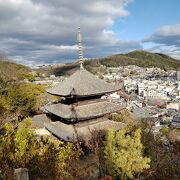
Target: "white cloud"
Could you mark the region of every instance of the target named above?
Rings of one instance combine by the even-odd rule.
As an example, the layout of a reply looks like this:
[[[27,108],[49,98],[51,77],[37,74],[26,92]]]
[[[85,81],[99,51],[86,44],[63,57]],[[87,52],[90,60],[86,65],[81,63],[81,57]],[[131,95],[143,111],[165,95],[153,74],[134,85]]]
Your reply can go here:
[[[37,63],[42,62],[51,62],[63,60],[64,61],[77,58],[76,33],[78,26],[81,26],[85,49],[88,51],[84,53],[90,57],[122,52],[132,48],[140,47],[139,43],[129,41],[124,43],[115,37],[114,31],[109,30],[117,18],[128,16],[129,14],[126,8],[127,6],[132,0],[111,0],[113,1],[105,0],[93,0],[89,1],[85,0],[50,0],[0,0],[0,37],[1,39],[0,44],[1,50],[6,52],[8,55],[17,60],[18,58],[25,62],[29,61],[32,65],[32,61]],[[91,51],[95,49],[95,53]]]
[[[156,34],[158,35],[165,36],[171,36],[180,35],[180,24],[178,24],[171,26],[169,25],[162,27],[161,28],[157,30]]]

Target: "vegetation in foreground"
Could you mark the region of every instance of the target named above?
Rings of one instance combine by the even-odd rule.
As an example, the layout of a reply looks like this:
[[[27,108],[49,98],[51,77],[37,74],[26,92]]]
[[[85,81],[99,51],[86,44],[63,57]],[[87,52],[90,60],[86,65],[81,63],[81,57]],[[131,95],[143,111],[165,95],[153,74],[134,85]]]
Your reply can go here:
[[[125,113],[127,116],[126,121],[129,125],[124,129],[119,131],[115,131],[112,129],[107,132],[105,139],[100,135],[104,132],[92,132],[93,136],[94,135],[90,142],[86,142],[87,145],[91,150],[96,157],[96,162],[99,169],[99,173],[100,177],[104,177],[110,175],[112,179],[120,179],[124,180],[129,179],[180,179],[180,174],[179,170],[180,164],[179,158],[180,150],[180,141],[175,141],[174,137],[172,142],[172,136],[169,140],[169,134],[165,134],[166,138],[168,138],[170,143],[168,145],[164,143],[161,134],[155,136],[152,131],[152,127],[147,122],[141,121],[134,126],[131,122],[130,117],[127,112],[117,115],[110,117],[116,121],[125,122]]]
[[[19,168],[21,167],[28,168],[30,179],[72,179],[72,172],[73,174],[72,164],[77,160],[81,153],[81,149],[75,145],[71,143],[66,143],[56,140],[46,138],[40,139],[36,137],[34,131],[31,127],[31,122],[30,118],[26,118],[23,122],[19,123],[17,131],[15,130],[12,123],[5,124],[5,134],[0,136],[0,168],[5,179],[13,179],[13,173],[15,168]]]
[[[130,179],[134,178],[134,175],[141,172],[146,169],[150,168],[149,162],[150,164],[150,158],[144,157],[143,156],[143,146],[141,142],[141,130],[140,128],[133,131],[130,129],[125,128],[121,130],[116,132],[116,131],[112,129],[108,131],[106,139],[105,144],[104,152],[108,171],[108,173],[114,176],[115,177],[119,177],[120,175],[121,179],[123,179],[130,178]]]
[[[93,138],[83,144],[89,149],[96,160],[93,165],[98,171],[99,177],[111,176],[114,179],[120,179],[124,180],[129,179],[179,179],[180,175],[179,170],[179,153],[180,145],[178,142],[174,142],[168,146],[163,144],[160,138],[153,135],[146,123],[136,126],[130,124],[125,128],[123,130],[117,131],[110,129],[105,137],[101,136],[99,132],[92,132]],[[4,177],[12,180],[14,168],[18,168],[23,167],[28,168],[30,177],[30,179],[66,179],[85,178],[89,177],[89,165],[86,161],[87,165],[86,168],[81,169],[81,156],[83,152],[79,145],[70,143],[66,143],[52,139],[46,138],[37,138],[34,130],[32,127],[30,118],[26,118],[23,122],[18,122],[18,128],[14,129],[13,123],[8,123],[4,126],[4,130],[0,135],[0,168]],[[81,173],[81,178],[77,175]]]
[[[21,119],[24,117],[34,114],[38,109],[39,108],[37,100],[38,100],[38,96],[44,92],[44,87],[30,83],[11,82],[5,83],[7,82],[1,82],[0,87],[0,127],[5,123],[10,121],[14,118],[17,117]]]

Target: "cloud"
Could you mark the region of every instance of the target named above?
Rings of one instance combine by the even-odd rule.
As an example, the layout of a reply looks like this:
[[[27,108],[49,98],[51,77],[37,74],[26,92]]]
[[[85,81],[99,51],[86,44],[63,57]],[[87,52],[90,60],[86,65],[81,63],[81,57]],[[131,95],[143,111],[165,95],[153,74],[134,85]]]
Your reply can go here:
[[[78,58],[76,37],[77,27],[81,26],[86,57],[97,57],[106,55],[110,55],[114,53],[126,52],[127,50],[134,49],[141,47],[138,42],[124,41],[118,39],[112,30],[110,29],[116,19],[128,16],[127,6],[133,0],[98,0],[100,1],[94,0],[89,1],[81,0],[60,0],[14,0],[8,0],[4,1],[0,1],[0,37],[1,39],[0,43],[1,51],[3,51],[9,56],[19,62],[27,64],[51,63],[60,62],[58,63],[69,61]]]
[[[150,37],[146,38],[141,42],[145,43],[152,42],[155,44],[150,48],[147,50],[154,52],[158,52],[166,54],[176,59],[179,59],[180,61],[180,24],[177,24],[173,25],[169,25],[161,27],[154,32]]]
[[[169,46],[175,46],[180,47],[180,24],[174,24],[176,25],[172,25],[164,26],[160,28],[154,33],[149,37],[144,40],[144,42],[153,42]]]

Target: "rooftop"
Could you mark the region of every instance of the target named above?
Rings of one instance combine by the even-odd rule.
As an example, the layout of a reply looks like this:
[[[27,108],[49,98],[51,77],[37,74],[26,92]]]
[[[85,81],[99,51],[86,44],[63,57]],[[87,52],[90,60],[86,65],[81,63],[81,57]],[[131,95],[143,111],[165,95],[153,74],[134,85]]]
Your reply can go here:
[[[82,69],[78,70],[73,74],[69,77],[54,87],[47,89],[47,92],[51,94],[56,95],[67,97],[73,97],[71,96],[80,97],[84,97],[100,95],[104,95],[104,94],[113,92],[117,91],[121,89],[121,87],[120,85],[116,85],[112,83],[108,83],[105,81],[101,79],[100,79],[86,70],[85,69]]]
[[[174,118],[173,116],[172,122],[180,123],[180,116],[175,116]]]

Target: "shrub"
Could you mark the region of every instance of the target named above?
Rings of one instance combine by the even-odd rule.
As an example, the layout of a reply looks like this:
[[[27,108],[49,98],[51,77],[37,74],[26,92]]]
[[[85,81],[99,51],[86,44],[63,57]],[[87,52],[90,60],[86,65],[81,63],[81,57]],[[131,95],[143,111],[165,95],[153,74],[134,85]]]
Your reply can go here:
[[[16,84],[11,86],[10,86],[7,93],[7,99],[9,104],[10,104],[12,112],[13,111],[17,111],[22,112],[20,113],[24,115],[28,115],[31,113],[36,111],[37,110],[36,101],[36,97],[44,91],[39,86],[32,84]]]
[[[110,114],[109,119],[110,119],[117,122],[132,123],[132,117],[131,119],[130,114],[128,110],[127,109],[123,109],[123,111],[122,109],[120,113],[114,113]]]
[[[34,81],[35,81],[35,76],[29,73],[25,73],[27,74],[18,74],[18,79],[22,80],[27,79],[31,82]]]
[[[115,113],[114,113],[110,115],[109,119],[110,119],[117,122],[123,122],[123,118],[122,115]]]
[[[150,159],[146,157],[143,157],[143,146],[141,142],[141,129],[132,130],[127,128],[125,128],[121,130],[116,132],[116,131],[112,129],[108,131],[108,132],[105,143],[105,150],[104,150],[107,168],[110,175],[117,177],[121,177],[121,179],[133,178],[135,174],[141,172],[145,169],[147,169],[150,167],[149,162],[150,164]]]
[[[2,172],[6,179],[12,179],[11,175],[12,175],[14,168],[28,168],[30,177],[30,179],[66,179],[71,178],[72,164],[75,160],[77,160],[81,153],[81,150],[71,143],[66,143],[59,141],[47,138],[39,139],[35,137],[34,130],[30,128],[31,124],[31,119],[27,118],[24,122],[19,123],[17,130],[14,130],[13,125],[10,123],[5,125],[6,135],[0,135],[0,168]]]
[[[10,83],[3,86],[1,86],[0,89],[0,105],[1,119],[3,115],[8,113],[9,115],[12,113],[16,114],[17,116],[21,114],[21,116],[25,116],[30,115],[30,114],[35,112],[38,108],[37,98],[40,94],[44,93],[44,87],[30,83],[26,84],[18,83]]]
[[[162,132],[162,135],[166,136],[164,135],[167,135],[168,131],[168,128],[164,127],[163,126],[160,130],[161,134]]]

